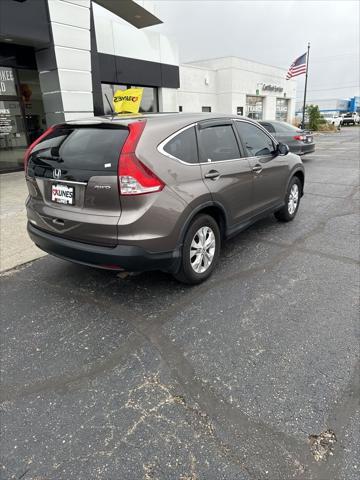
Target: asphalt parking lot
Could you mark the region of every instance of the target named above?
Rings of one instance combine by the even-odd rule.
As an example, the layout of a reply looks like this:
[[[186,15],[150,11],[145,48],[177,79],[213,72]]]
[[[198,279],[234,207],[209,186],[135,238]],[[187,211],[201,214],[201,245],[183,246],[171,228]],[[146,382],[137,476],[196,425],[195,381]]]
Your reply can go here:
[[[359,161],[360,127],[347,127],[339,133],[318,135],[316,153],[303,159],[306,170],[306,189],[296,221],[283,225],[270,216],[225,244],[220,265],[208,283],[195,287],[184,287],[162,272],[128,276],[73,265],[48,256],[1,275],[1,368],[2,382],[1,405],[1,479],[44,480],[264,480],[312,479],[321,480],[354,480],[359,478],[359,326],[358,315],[359,293]],[[326,443],[326,431],[332,440]]]

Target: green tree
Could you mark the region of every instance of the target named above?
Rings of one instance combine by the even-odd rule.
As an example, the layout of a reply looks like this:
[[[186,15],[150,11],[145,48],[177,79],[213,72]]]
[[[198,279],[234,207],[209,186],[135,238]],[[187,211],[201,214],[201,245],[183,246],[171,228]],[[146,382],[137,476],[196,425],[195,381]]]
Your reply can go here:
[[[324,120],[320,113],[318,105],[308,105],[306,108],[307,115],[309,120],[309,129],[312,130],[318,130],[320,125],[324,123]]]

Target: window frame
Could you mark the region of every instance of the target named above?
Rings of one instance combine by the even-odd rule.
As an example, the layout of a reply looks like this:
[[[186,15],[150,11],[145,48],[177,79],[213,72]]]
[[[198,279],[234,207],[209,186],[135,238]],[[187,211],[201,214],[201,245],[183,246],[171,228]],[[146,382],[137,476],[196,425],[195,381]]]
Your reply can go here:
[[[245,152],[238,136],[235,128],[233,119],[218,119],[214,120],[206,120],[199,122],[197,126],[198,133],[198,137],[199,159],[201,164],[205,165],[227,162],[242,160],[245,156]],[[200,137],[199,132],[208,128],[219,127],[223,126],[230,126],[234,134],[235,139],[239,152],[239,157],[220,160],[211,160],[207,159],[202,147],[202,143],[199,137]]]
[[[174,132],[159,143],[157,147],[158,152],[185,165],[191,166],[206,165],[243,160],[250,158],[258,158],[256,157],[249,157],[247,153],[248,153],[237,130],[234,122],[239,122],[248,123],[258,128],[270,138],[276,146],[280,143],[263,127],[245,119],[231,118],[227,118],[221,119],[217,118],[217,119],[197,121],[185,126]],[[201,145],[199,137],[199,130],[215,126],[222,126],[224,125],[231,125],[237,142],[240,154],[240,158],[212,161],[201,161],[204,157],[201,150]],[[198,162],[194,163],[189,163],[170,154],[164,150],[165,145],[183,131],[191,127],[195,127],[196,138],[198,157]],[[272,158],[275,158],[272,153]]]
[[[155,86],[143,85],[139,85],[135,86],[132,84],[103,82],[101,82],[101,86],[102,88],[102,85],[107,85],[111,87],[125,87],[125,90],[132,88],[149,88],[154,90],[155,92],[154,97],[156,109],[155,111],[147,112],[139,112],[144,114],[151,113],[158,113],[160,112],[159,105],[159,89],[160,87]],[[102,99],[103,101],[104,97],[103,89],[101,88],[102,92]],[[103,103],[103,110],[105,113],[105,111],[104,102]],[[108,99],[111,103],[112,98]],[[115,93],[115,89],[113,89],[113,94]],[[113,105],[111,104],[112,109]]]
[[[199,142],[197,128],[197,122],[196,122],[183,127],[180,129],[173,133],[162,141],[157,147],[157,149],[161,154],[186,165],[193,166],[198,166],[200,163],[200,159]],[[197,155],[197,162],[192,163],[188,162],[176,157],[164,150],[167,144],[177,136],[193,126],[195,129],[195,135]]]
[[[248,152],[238,131],[236,127],[235,126],[235,130],[243,147],[246,157],[247,158],[265,158],[270,156],[275,159],[276,154],[275,156],[276,149],[279,144],[279,142],[272,136],[270,132],[269,132],[260,124],[256,124],[253,122],[248,121],[244,119],[234,119],[234,122],[243,123],[247,123],[258,129],[264,133],[273,143],[275,148],[274,147],[274,151],[269,154],[260,156],[248,155]]]

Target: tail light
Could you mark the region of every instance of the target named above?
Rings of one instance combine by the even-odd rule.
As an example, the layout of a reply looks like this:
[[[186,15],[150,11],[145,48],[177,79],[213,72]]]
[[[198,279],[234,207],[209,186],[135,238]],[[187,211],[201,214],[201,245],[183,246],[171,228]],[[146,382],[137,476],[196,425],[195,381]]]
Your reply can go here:
[[[26,149],[24,157],[24,168],[25,174],[27,171],[28,162],[31,152],[35,146],[39,143],[47,136],[54,131],[55,127],[51,126],[41,135]]]
[[[129,134],[124,144],[120,155],[118,168],[119,190],[121,195],[136,195],[160,191],[164,188],[165,184],[146,166],[136,157],[135,150],[146,123],[145,121],[141,121],[137,122],[129,123]]]
[[[304,141],[306,140],[306,136],[304,135],[297,135],[292,138],[295,140]]]

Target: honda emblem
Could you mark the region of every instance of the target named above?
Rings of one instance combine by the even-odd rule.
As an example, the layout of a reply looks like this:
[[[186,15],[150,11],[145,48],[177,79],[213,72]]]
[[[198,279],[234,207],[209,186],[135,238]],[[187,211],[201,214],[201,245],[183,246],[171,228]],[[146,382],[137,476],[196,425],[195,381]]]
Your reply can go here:
[[[56,179],[60,179],[62,171],[61,173],[61,169],[54,169],[53,172],[53,178]]]

